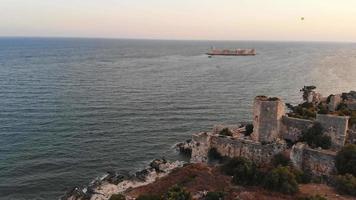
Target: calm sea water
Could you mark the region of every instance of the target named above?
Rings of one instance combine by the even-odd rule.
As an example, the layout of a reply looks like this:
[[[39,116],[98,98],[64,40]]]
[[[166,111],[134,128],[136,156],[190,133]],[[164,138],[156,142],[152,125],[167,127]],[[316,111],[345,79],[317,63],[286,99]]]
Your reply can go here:
[[[345,91],[356,90],[356,44],[338,43],[239,42],[116,40],[84,39],[41,39],[1,38],[0,43],[0,199],[56,199],[73,186],[86,184],[96,177],[110,170],[134,171],[143,167],[152,159],[164,156],[171,159],[177,159],[176,152],[171,148],[174,144],[189,138],[192,133],[210,129],[215,123],[233,123],[250,120],[252,99],[257,95],[280,96],[290,103],[300,101],[298,90],[305,85],[315,84],[323,94],[335,93]],[[209,58],[203,54],[211,46],[226,48],[257,48],[258,55],[254,57],[217,57]]]

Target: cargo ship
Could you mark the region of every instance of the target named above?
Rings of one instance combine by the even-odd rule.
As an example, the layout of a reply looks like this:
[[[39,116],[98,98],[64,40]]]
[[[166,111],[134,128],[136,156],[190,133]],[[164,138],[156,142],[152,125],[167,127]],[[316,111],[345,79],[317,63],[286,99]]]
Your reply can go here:
[[[206,53],[207,55],[212,56],[255,56],[256,54],[256,50],[254,49],[232,49],[234,50],[228,49],[217,49],[213,48],[207,53]]]

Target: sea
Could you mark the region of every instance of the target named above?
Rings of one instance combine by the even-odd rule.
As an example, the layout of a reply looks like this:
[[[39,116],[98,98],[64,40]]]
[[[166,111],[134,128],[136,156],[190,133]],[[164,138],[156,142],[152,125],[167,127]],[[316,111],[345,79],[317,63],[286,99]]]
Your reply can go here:
[[[290,103],[298,103],[301,99],[300,89],[306,85],[315,85],[318,91],[325,95],[339,93],[356,89],[356,43],[296,42],[240,41],[185,41],[105,39],[51,38],[0,38],[0,200],[47,200],[58,199],[68,190],[76,186],[82,186],[110,171],[116,171],[132,173],[145,167],[152,159],[164,157],[171,160],[182,159],[174,149],[175,144],[190,138],[193,133],[210,130],[215,124],[235,124],[241,121],[251,121],[253,98],[258,95],[277,96]],[[212,46],[219,48],[256,48],[257,56],[233,57],[209,57],[205,54]]]

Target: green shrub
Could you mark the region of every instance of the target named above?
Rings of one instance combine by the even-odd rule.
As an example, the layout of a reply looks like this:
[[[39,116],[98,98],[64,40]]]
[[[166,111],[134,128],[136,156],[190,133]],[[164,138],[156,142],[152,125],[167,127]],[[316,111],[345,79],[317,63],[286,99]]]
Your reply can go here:
[[[233,158],[228,160],[225,164],[222,165],[221,169],[223,173],[227,175],[232,176],[234,175],[234,171],[236,167],[244,163],[246,163],[250,162],[249,160],[243,157],[236,157],[238,158]]]
[[[221,135],[228,136],[232,136],[232,132],[228,129],[230,128],[224,128],[218,133]]]
[[[228,175],[233,176],[232,182],[235,184],[242,185],[254,185],[256,181],[257,175],[258,174],[256,164],[246,158],[242,157],[239,157],[231,159],[221,167],[223,172],[224,173]]]
[[[171,187],[168,191],[165,196],[165,200],[190,200],[192,199],[191,194],[182,187],[177,185]]]
[[[157,195],[153,195],[149,194],[150,195],[141,195],[137,198],[135,199],[138,200],[162,200],[162,198],[161,197]]]
[[[125,200],[126,199],[124,195],[120,194],[116,194],[112,195],[109,199],[110,200]]]
[[[328,114],[329,112],[329,111],[326,105],[325,105],[321,103],[320,103],[317,108],[318,108],[318,114]]]
[[[247,163],[242,163],[239,165],[234,169],[234,173],[232,181],[234,184],[241,185],[255,185],[256,174],[257,170],[255,165],[251,162],[245,162]]]
[[[224,198],[224,193],[222,192],[208,192],[205,198],[205,200],[223,200]]]
[[[350,195],[356,196],[356,179],[353,175],[349,174],[345,174],[347,175],[341,175],[337,176],[336,181],[336,187],[339,192],[342,193]]]
[[[311,182],[312,180],[312,178],[313,176],[311,171],[307,170],[302,171],[298,170],[298,171],[302,173],[298,173],[292,172],[295,174],[297,182],[299,183],[306,184]]]
[[[255,127],[251,124],[247,124],[245,128],[246,129],[245,136],[248,136],[252,134],[253,132],[253,128]]]
[[[293,194],[297,192],[298,190],[298,184],[295,178],[295,175],[291,172],[290,172],[288,167],[277,167],[267,174],[264,181],[264,187],[269,190],[280,192],[286,194]]]
[[[289,158],[285,155],[281,153],[274,155],[272,159],[272,164],[274,167],[283,166],[287,166],[289,165],[291,161],[290,162],[290,158]]]
[[[280,99],[277,97],[270,97],[266,100],[271,101],[278,101]]]
[[[351,115],[349,121],[349,125],[351,126],[356,124],[356,111],[351,111]]]
[[[314,86],[305,86],[299,91],[303,92],[303,100],[306,101],[308,100],[308,94],[317,88]]]
[[[312,103],[306,103],[305,101],[305,103],[297,105],[298,106],[293,106],[290,104],[287,105],[288,107],[292,112],[287,114],[291,117],[305,119],[315,119],[316,117],[316,109]]]
[[[351,174],[355,176],[356,176],[356,145],[352,144],[351,144],[343,147],[337,154],[335,163],[336,165],[337,170],[339,174]]]
[[[305,131],[303,131],[301,139],[302,141],[307,143],[310,147],[315,148],[320,147],[324,149],[329,149],[331,146],[331,138],[323,133],[323,128],[320,123],[314,123],[314,125],[310,128]]]
[[[311,196],[298,198],[298,200],[326,200],[328,199],[320,195],[314,195],[316,196]]]

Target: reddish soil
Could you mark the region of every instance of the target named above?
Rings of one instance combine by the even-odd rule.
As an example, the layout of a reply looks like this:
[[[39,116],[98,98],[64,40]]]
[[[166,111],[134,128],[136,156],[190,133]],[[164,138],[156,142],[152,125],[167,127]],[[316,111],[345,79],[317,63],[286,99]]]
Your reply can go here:
[[[333,188],[322,184],[306,184],[300,185],[300,191],[298,194],[291,196],[265,190],[259,187],[244,187],[233,185],[231,183],[231,177],[221,174],[218,168],[209,166],[204,164],[189,164],[182,168],[178,168],[165,177],[158,179],[154,183],[133,189],[125,193],[133,198],[143,194],[150,194],[163,195],[171,186],[178,184],[184,186],[193,196],[200,191],[222,191],[226,193],[225,200],[234,200],[238,199],[245,200],[295,200],[300,197],[319,194],[326,197],[329,200],[351,200],[356,198],[338,195]]]

